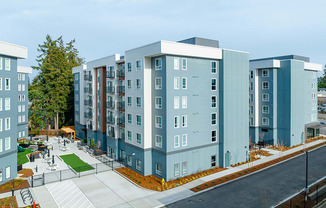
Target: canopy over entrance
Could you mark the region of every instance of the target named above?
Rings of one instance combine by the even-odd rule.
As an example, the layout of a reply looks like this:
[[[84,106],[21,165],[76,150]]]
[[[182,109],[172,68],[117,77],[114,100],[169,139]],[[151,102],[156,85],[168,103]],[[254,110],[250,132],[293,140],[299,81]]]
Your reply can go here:
[[[75,130],[72,129],[68,127],[64,127],[60,129],[65,133],[68,134],[72,135],[71,136],[71,138],[75,139]]]

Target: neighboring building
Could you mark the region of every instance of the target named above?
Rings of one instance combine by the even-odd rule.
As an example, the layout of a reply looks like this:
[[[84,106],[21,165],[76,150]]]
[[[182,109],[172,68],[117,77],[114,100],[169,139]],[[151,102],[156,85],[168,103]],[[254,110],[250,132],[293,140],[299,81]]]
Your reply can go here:
[[[17,67],[17,59],[27,59],[27,48],[0,41],[0,184],[4,183],[16,177],[17,175],[17,139],[23,137],[22,135],[28,136],[27,125],[28,121],[27,94],[28,94],[27,73],[31,72],[31,68]]]
[[[326,103],[326,88],[320,88],[318,91],[318,104],[322,104]]]
[[[124,57],[118,54],[89,62],[85,65],[73,68],[75,80],[75,122],[76,136],[82,139],[87,138],[90,145],[91,139],[113,159],[125,161],[127,166],[144,175],[153,175],[169,180],[181,177],[218,166],[225,167],[247,160],[249,147],[248,100],[248,81],[249,53],[219,48],[218,41],[199,38],[192,38],[179,42],[161,41],[126,51]]]
[[[312,131],[312,127],[319,124],[317,121],[317,72],[322,70],[322,65],[310,63],[310,58],[294,55],[284,56],[252,60],[250,62],[250,88],[249,107],[250,137],[252,142],[256,143],[260,140],[264,140],[270,144],[279,144],[291,146],[303,143],[306,137],[315,136],[319,131]]]

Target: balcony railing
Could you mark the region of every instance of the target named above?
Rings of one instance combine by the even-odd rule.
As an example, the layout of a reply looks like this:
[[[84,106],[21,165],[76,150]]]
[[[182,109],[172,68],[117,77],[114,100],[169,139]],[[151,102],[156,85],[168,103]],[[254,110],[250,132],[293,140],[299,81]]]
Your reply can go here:
[[[91,106],[92,106],[92,99],[85,99],[84,101],[84,105]]]
[[[109,86],[107,87],[106,88],[106,92],[109,93],[115,93],[115,88],[113,86]]]
[[[121,101],[123,102],[118,102],[118,109],[121,110],[125,110],[125,101]]]
[[[114,117],[112,116],[108,116],[106,120],[108,124],[114,124],[115,122]]]
[[[118,125],[123,126],[125,126],[125,118],[118,118],[117,121]]]
[[[84,112],[84,117],[87,118],[92,118],[92,112],[91,111],[89,112]]]
[[[115,108],[115,102],[113,101],[107,101],[106,103],[106,107],[109,108]]]
[[[115,132],[111,130],[108,132],[108,136],[113,137],[115,137]]]
[[[85,87],[84,89],[84,93],[87,93],[92,94],[92,87]]]
[[[121,134],[120,135],[120,139],[125,140],[125,134],[123,133]]]
[[[84,80],[88,81],[92,81],[92,75],[84,75]]]
[[[115,72],[116,71],[110,70],[106,72],[106,78],[114,78],[115,76]]]
[[[125,86],[118,86],[117,89],[118,93],[125,93]]]
[[[125,70],[118,70],[117,72],[117,76],[120,77],[125,77]]]

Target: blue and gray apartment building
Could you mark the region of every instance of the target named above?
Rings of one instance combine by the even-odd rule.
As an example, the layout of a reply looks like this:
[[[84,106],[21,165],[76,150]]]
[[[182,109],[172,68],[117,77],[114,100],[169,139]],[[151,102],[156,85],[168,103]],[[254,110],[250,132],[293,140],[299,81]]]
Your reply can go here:
[[[251,142],[256,143],[261,140],[263,140],[270,144],[276,145],[291,146],[304,143],[306,138],[317,136],[319,133],[317,117],[317,72],[322,70],[322,65],[311,63],[308,57],[293,55],[250,60],[249,89],[249,110],[250,136]]]
[[[73,68],[75,91],[75,124],[76,136],[81,139],[87,138],[88,145],[93,139],[97,146],[107,153],[110,158],[124,161],[127,166],[143,175],[154,175],[167,181],[216,167],[228,167],[229,165],[248,160],[249,143],[248,100],[249,53],[219,48],[219,41],[200,38],[191,38],[180,42],[160,41],[126,51],[124,56],[117,54],[88,62],[84,65]]]
[[[17,66],[18,59],[27,59],[27,48],[4,42],[0,42],[0,185],[11,180],[17,176],[17,139],[27,137],[28,133],[28,75],[32,70],[28,67],[23,67]]]

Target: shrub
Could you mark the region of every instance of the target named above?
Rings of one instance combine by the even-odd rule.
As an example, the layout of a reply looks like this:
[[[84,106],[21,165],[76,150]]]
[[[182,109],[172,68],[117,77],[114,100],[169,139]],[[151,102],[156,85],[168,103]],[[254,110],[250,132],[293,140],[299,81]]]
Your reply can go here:
[[[196,189],[200,189],[200,187],[196,187]]]
[[[245,170],[244,172],[246,173],[249,172]]]
[[[229,177],[226,177],[227,180]]]
[[[215,184],[215,181],[211,182],[214,184]]]
[[[208,186],[208,184],[205,184],[205,186]]]
[[[222,179],[219,179],[219,181],[222,181]]]

